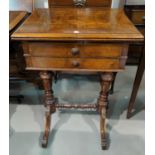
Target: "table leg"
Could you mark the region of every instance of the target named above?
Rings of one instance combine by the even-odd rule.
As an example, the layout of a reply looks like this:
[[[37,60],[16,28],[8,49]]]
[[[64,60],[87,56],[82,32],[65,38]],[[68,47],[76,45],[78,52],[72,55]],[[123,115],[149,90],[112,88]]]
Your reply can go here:
[[[49,134],[50,130],[51,118],[51,113],[54,113],[56,108],[55,106],[55,102],[52,89],[51,90],[52,85],[53,75],[51,77],[51,74],[45,71],[41,71],[43,72],[40,72],[40,76],[43,82],[43,85],[45,93],[45,104],[44,104],[46,108],[45,117],[45,130],[42,141],[42,147],[47,147]]]
[[[145,67],[145,54],[143,51],[139,66],[138,67],[135,79],[133,86],[132,92],[129,103],[128,108],[127,114],[127,118],[130,118],[132,113],[133,105],[134,107],[136,97],[138,92],[139,87],[142,79]]]
[[[108,101],[108,96],[112,81],[113,81],[113,73],[109,72],[110,73],[106,72],[108,73],[102,73],[101,76],[101,90],[100,95],[98,101],[98,110],[100,114],[100,127],[101,141],[101,145],[102,149],[107,149],[107,145],[106,132],[106,112]]]
[[[115,72],[113,76],[113,79],[110,91],[108,92],[111,94],[115,93],[114,92],[114,86],[116,78],[117,72]]]

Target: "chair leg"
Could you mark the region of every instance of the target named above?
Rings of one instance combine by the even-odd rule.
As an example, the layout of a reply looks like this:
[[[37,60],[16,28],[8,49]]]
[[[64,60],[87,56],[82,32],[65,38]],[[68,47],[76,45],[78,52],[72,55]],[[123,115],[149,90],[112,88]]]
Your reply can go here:
[[[137,71],[135,79],[133,86],[132,92],[129,103],[128,107],[127,116],[128,120],[131,116],[132,112],[135,102],[135,101],[138,91],[143,75],[145,66],[145,56],[143,52],[142,54],[141,61],[140,61]]]

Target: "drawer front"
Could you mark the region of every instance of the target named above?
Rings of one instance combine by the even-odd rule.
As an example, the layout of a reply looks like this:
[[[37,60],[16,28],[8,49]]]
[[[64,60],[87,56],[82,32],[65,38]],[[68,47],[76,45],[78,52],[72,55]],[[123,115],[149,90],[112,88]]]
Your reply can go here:
[[[87,59],[73,58],[75,59],[69,58],[59,58],[35,57],[26,57],[27,69],[33,70],[66,70],[83,71],[100,71],[113,70],[119,71],[123,69],[126,61],[126,58],[114,59]]]
[[[92,58],[117,58],[127,53],[127,45],[119,44],[73,44],[65,43],[67,44],[59,43],[51,43],[49,42],[45,43],[42,42],[38,43],[25,43],[23,47],[24,47],[24,52],[25,56],[43,56],[57,58],[76,58],[74,57],[85,58],[89,57]]]
[[[84,4],[86,4],[83,6],[99,6],[110,7],[111,5],[111,0],[94,0],[96,1],[92,0],[86,0]],[[75,6],[74,0],[49,0],[49,5],[50,7],[55,6]]]
[[[144,17],[145,19],[145,14],[144,10],[133,10],[131,17],[132,22],[135,24],[145,24],[145,20]]]

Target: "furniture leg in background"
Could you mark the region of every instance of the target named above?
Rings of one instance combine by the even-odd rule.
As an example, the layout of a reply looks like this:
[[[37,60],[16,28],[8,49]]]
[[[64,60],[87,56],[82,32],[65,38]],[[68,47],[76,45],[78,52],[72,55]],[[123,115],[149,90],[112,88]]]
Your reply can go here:
[[[145,54],[143,51],[139,66],[138,67],[135,80],[133,86],[131,97],[129,102],[127,114],[127,118],[130,118],[132,113],[133,108],[135,103],[135,101],[138,91],[140,85],[143,75],[145,67]]]

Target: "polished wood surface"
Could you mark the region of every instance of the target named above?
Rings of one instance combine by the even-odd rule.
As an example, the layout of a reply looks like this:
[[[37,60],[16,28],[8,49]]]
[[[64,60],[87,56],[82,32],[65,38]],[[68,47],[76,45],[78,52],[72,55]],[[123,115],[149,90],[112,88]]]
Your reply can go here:
[[[23,11],[9,11],[9,31],[12,31],[23,19],[27,16],[27,12]]]
[[[63,40],[61,41],[68,40],[93,40],[109,41],[107,40],[114,41],[116,40],[121,41],[142,41],[143,37],[128,19],[124,14],[123,10],[119,9],[114,9],[92,8],[73,8],[64,8],[40,9],[36,9],[21,27],[12,35],[12,39],[24,40]]]
[[[24,48],[24,55],[27,56],[47,56],[55,58],[90,58],[88,57],[95,58],[112,58],[110,57],[116,58],[120,58],[123,54],[125,57],[128,46],[125,44],[117,44],[107,43],[103,44],[95,43],[62,43],[42,42],[32,42],[26,43],[26,42],[23,44]]]
[[[92,0],[80,0],[83,1],[82,6],[85,7],[111,7],[111,4],[112,0],[94,0],[96,1]],[[49,7],[57,6],[61,7],[60,6],[64,7],[65,6],[76,6],[76,1],[79,1],[77,0],[48,0],[49,4]],[[81,7],[80,3],[79,4]]]
[[[26,69],[37,71],[40,71],[40,76],[43,82],[45,93],[45,105],[46,109],[45,116],[45,130],[42,142],[42,147],[47,147],[51,120],[51,113],[55,112],[55,109],[59,107],[66,108],[94,108],[100,113],[100,127],[101,145],[102,149],[106,149],[108,145],[106,126],[106,111],[108,104],[108,95],[114,76],[114,72],[122,71],[124,70],[127,57],[129,43],[134,42],[139,42],[143,41],[143,36],[133,25],[125,15],[122,9],[110,9],[102,7],[81,8],[71,7],[53,7],[49,9],[36,9],[29,18],[25,21],[23,25],[18,28],[16,32],[12,34],[12,39],[21,41],[26,62]],[[59,104],[53,95],[51,79],[56,71],[73,71],[86,73],[87,72],[98,72],[101,79],[101,90],[97,104],[86,106],[87,105],[77,106],[77,104],[71,105],[67,105]]]
[[[38,43],[36,42],[23,43],[24,55],[26,59],[27,69],[32,70],[44,70],[49,69],[47,70],[66,71],[80,71],[93,71],[107,71],[111,70],[111,68],[116,71],[119,71],[124,69],[124,65],[126,61],[127,57],[128,46],[125,44],[116,44],[108,43],[104,44],[90,43],[64,43],[40,42]]]
[[[126,59],[106,59],[107,58],[101,59],[90,59],[92,58],[83,59],[77,58],[71,59],[59,58],[61,59],[54,58],[36,57],[26,57],[26,61],[27,67],[25,67],[29,70],[45,70],[62,71],[75,71],[79,72],[79,68],[81,72],[95,71],[112,71],[110,70],[116,71],[120,71],[124,69],[124,65],[126,61]]]

